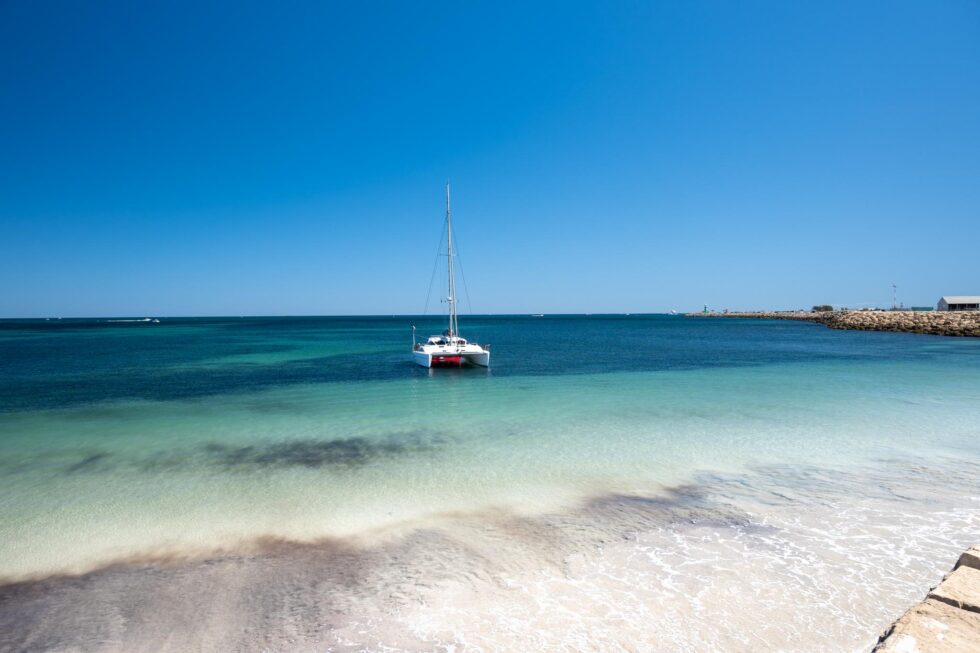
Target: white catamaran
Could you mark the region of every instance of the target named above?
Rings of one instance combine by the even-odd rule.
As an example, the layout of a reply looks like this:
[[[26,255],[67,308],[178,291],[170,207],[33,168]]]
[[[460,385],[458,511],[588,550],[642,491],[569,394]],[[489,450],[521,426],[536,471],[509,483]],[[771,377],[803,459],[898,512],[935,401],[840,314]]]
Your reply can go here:
[[[448,264],[448,295],[446,299],[449,311],[449,325],[442,335],[432,336],[424,343],[415,343],[415,329],[413,325],[413,359],[417,364],[427,368],[436,367],[459,367],[467,364],[485,367],[489,367],[490,356],[489,345],[484,346],[469,342],[459,335],[456,293],[453,257],[453,241],[451,219],[449,185],[446,185],[446,221],[448,236],[448,248],[447,252]]]

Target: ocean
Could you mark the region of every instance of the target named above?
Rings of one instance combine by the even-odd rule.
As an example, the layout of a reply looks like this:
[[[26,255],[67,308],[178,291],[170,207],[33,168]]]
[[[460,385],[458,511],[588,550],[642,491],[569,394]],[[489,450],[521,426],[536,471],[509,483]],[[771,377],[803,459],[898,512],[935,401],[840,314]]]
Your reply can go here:
[[[653,315],[461,316],[463,336],[491,346],[492,368],[426,370],[411,363],[412,324],[422,337],[442,330],[438,316],[0,320],[0,650],[489,651],[867,651],[884,628],[942,578],[963,548],[980,541],[980,339],[832,330],[808,323]]]

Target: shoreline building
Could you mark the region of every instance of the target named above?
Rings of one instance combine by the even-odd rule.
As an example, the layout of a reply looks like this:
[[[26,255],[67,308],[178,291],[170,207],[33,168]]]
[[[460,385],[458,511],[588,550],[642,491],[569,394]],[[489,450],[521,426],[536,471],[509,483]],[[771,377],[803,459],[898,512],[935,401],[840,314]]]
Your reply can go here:
[[[973,296],[945,296],[941,297],[937,304],[937,311],[980,311],[980,294]]]

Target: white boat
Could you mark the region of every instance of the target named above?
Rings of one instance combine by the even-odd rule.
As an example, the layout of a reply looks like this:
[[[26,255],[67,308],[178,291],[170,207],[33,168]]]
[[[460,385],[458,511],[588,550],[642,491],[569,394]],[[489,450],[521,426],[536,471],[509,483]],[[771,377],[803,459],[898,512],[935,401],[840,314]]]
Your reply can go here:
[[[412,354],[414,362],[426,368],[439,367],[460,367],[466,365],[489,367],[490,357],[489,345],[482,345],[470,342],[460,336],[458,324],[456,292],[454,270],[453,238],[452,234],[449,185],[446,185],[446,222],[448,234],[448,294],[446,301],[448,308],[448,328],[440,335],[430,336],[425,343],[415,342],[415,329],[413,325],[413,350]]]

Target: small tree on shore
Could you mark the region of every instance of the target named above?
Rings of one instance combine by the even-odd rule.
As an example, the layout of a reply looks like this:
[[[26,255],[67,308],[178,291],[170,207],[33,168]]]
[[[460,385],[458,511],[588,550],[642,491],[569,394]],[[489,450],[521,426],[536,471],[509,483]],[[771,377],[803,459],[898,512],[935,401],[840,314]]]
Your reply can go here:
[[[830,305],[816,305],[812,307],[812,312],[828,312],[833,311],[833,307]]]

